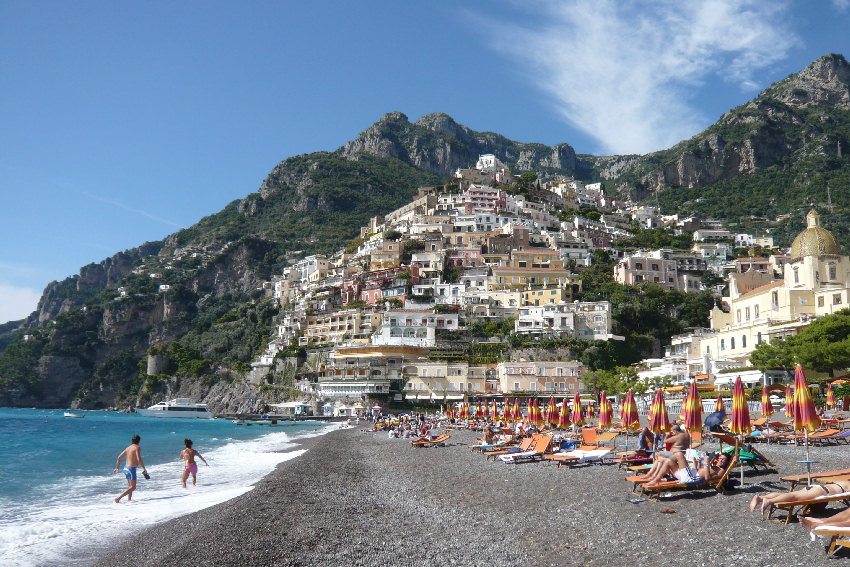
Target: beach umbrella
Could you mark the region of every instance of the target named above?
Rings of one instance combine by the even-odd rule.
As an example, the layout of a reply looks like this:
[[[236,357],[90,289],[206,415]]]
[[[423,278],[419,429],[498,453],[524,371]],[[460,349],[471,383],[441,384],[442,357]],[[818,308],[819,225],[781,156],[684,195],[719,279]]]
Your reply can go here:
[[[560,410],[557,425],[559,429],[565,429],[569,427],[571,423],[569,412],[569,408],[567,398],[563,398],[562,402],[560,406]]]
[[[527,414],[526,418],[531,424],[535,423],[536,417],[536,413],[534,407],[534,402],[529,398],[527,405]]]
[[[623,427],[626,431],[626,449],[628,449],[628,430],[637,430],[640,426],[639,416],[636,402],[632,391],[630,388],[621,404],[620,418],[622,422]]]
[[[447,404],[445,415],[446,419],[450,419],[449,420],[454,418],[453,410],[453,406],[451,404]]]
[[[795,372],[795,379],[793,405],[794,427],[795,431],[804,430],[806,453],[806,464],[808,476],[808,484],[811,485],[810,467],[811,463],[809,455],[808,434],[816,429],[820,426],[820,419],[817,414],[801,364],[797,364]]]
[[[579,393],[576,393],[574,397],[573,403],[572,414],[571,418],[573,423],[573,426],[578,427],[585,425],[585,420],[582,409]]]
[[[618,400],[620,399],[617,400],[618,404],[618,418],[622,424],[624,418],[624,414],[625,406],[624,400]]]
[[[826,407],[833,407],[837,406],[834,395],[832,391],[832,384],[830,383],[827,388],[826,401]]]
[[[551,396],[549,403],[547,407],[547,412],[546,419],[549,424],[553,426],[557,426],[559,420],[558,409],[553,396]]]
[[[610,401],[606,398],[605,391],[601,391],[600,398],[599,423],[599,427],[610,428],[612,423],[612,409]]]
[[[522,415],[518,398],[515,398],[513,406],[512,415],[513,419],[517,421],[522,421]]]
[[[790,384],[786,386],[785,396],[786,400],[786,405],[785,409],[786,417],[790,417],[793,418],[794,412],[794,398],[791,385]]]
[[[735,434],[741,435],[741,440],[743,443],[743,436],[749,434],[752,429],[746,397],[740,376],[738,376],[733,387],[732,407],[732,417],[730,425],[730,431]],[[743,472],[744,467],[742,465],[741,470],[741,484],[743,487]]]
[[[725,411],[716,411],[705,417],[704,425],[710,429],[711,428],[721,424],[724,420],[726,416]]]
[[[594,409],[592,405],[588,404],[586,411],[586,415],[587,419],[593,419],[594,417]]]
[[[771,417],[774,413],[774,409],[770,400],[770,397],[766,386],[763,386],[762,399],[762,415],[766,417]]]
[[[534,425],[539,427],[543,422],[543,417],[541,409],[540,409],[538,400],[535,398],[533,403],[534,411],[534,416],[533,421]]]
[[[725,415],[725,407],[723,397],[720,395],[718,395],[715,408],[715,412],[723,412]]]
[[[492,422],[496,422],[499,420],[499,416],[497,403],[495,399],[494,399],[491,406],[489,414],[490,419]]]
[[[663,389],[658,389],[656,393],[650,408],[649,423],[650,431],[658,435],[663,435],[669,432],[671,428],[665,402]]]
[[[685,429],[691,432],[701,431],[703,426],[702,417],[702,401],[698,393],[697,385],[695,381],[691,381],[687,397],[683,407],[684,419],[684,425]]]

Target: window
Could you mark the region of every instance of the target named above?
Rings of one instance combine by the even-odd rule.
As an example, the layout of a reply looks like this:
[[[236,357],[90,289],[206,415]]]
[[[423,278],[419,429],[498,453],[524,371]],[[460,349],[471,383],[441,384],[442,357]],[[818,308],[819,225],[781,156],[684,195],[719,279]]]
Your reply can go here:
[[[723,351],[725,350],[725,341],[726,340],[722,339],[720,341],[720,350]]]
[[[842,298],[841,294],[834,294],[833,297],[833,305],[838,305],[842,304]]]
[[[741,318],[741,309],[738,309],[736,312],[737,322],[740,323],[742,319]]]
[[[651,266],[652,271],[659,271],[659,265],[655,263],[654,262]]]
[[[817,299],[817,306],[820,307],[824,307],[824,302],[825,304],[824,298],[823,296],[819,296]]]
[[[428,370],[427,368],[423,368],[421,371],[421,375],[424,377],[427,377],[428,375]]]
[[[530,382],[529,385],[529,391],[536,391],[537,389],[537,383],[535,382]]]
[[[796,267],[794,267],[793,270],[794,283],[796,284],[799,283],[799,269]]]
[[[518,382],[514,382],[513,389],[515,391],[519,391],[520,389],[520,383]]]
[[[741,340],[741,346],[742,348],[746,348],[746,335],[742,335]]]
[[[635,263],[635,269],[640,270],[644,269],[643,268],[643,264],[639,262]]]
[[[746,307],[745,310],[745,320],[748,321],[750,320],[750,307]]]
[[[828,266],[829,281],[830,280],[836,280],[837,278],[837,273],[836,264],[831,262]]]
[[[757,320],[759,316],[759,305],[755,305],[754,308],[754,316]]]
[[[559,367],[558,369],[557,367],[557,376],[559,377],[563,376],[563,368]]]
[[[735,344],[734,337],[730,337],[730,350],[734,350],[735,348]]]
[[[574,390],[575,383],[574,385],[574,383],[570,383],[569,386],[569,390]]]
[[[758,332],[757,335],[757,345],[762,343],[762,336],[761,332]]]

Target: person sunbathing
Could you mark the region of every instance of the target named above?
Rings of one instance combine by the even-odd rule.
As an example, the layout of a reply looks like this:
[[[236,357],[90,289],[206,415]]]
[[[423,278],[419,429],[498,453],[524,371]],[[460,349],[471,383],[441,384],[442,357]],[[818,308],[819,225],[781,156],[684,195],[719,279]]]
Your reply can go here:
[[[765,509],[772,505],[783,503],[787,503],[804,502],[813,498],[838,494],[845,492],[850,492],[850,480],[843,480],[839,481],[834,481],[822,484],[809,486],[803,489],[791,492],[775,492],[762,495],[754,495],[749,506],[750,511],[754,512],[756,507],[760,505],[760,512],[764,514]]]
[[[811,531],[817,527],[822,526],[845,527],[850,527],[850,507],[829,517],[825,518],[800,517],[799,522],[806,530]]]
[[[682,453],[674,453],[670,458],[661,457],[655,463],[644,486],[651,487],[659,485],[667,475],[671,475],[679,482],[684,484],[704,482],[718,480],[724,475],[729,463],[729,455],[721,454],[715,457],[711,463],[705,463],[699,468],[690,467]]]

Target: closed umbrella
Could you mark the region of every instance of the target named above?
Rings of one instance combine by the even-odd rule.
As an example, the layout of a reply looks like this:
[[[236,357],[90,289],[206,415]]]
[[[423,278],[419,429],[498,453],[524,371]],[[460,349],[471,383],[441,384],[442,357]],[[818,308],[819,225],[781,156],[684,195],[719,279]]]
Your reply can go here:
[[[557,406],[554,399],[554,396],[551,396],[549,402],[547,406],[547,411],[546,420],[549,424],[553,426],[557,426],[559,418]]]
[[[603,390],[600,395],[599,410],[599,428],[610,428],[612,423],[612,407],[610,402],[607,398]]]
[[[560,408],[559,416],[557,425],[559,429],[565,429],[569,427],[571,423],[569,412],[569,408],[567,398],[563,398]]]
[[[786,386],[785,396],[786,400],[786,405],[785,409],[786,417],[790,417],[793,418],[794,414],[794,398],[791,385],[790,384]]]
[[[623,427],[626,431],[626,449],[628,449],[628,430],[637,430],[640,426],[639,416],[636,402],[632,390],[629,389],[621,406],[621,418]]]
[[[479,419],[483,418],[485,413],[482,407],[481,401],[479,400],[476,406],[475,415],[475,419]]]
[[[826,401],[826,407],[830,408],[837,406],[834,395],[832,391],[832,384],[830,383],[827,388]]]
[[[808,484],[811,485],[811,480],[810,467],[811,463],[809,455],[808,434],[816,429],[820,426],[820,419],[817,414],[801,364],[797,364],[795,372],[795,380],[793,406],[794,424],[795,431],[804,430],[806,453],[806,458],[805,463],[807,468],[808,478]]]
[[[766,386],[764,385],[762,395],[762,415],[765,417],[771,417],[774,413],[774,409]]]
[[[490,420],[494,423],[498,422],[499,420],[499,416],[497,403],[495,399],[494,398],[490,411]]]
[[[534,424],[539,428],[543,423],[544,419],[542,411],[539,406],[538,400],[535,397],[534,404],[535,415]]]
[[[725,414],[725,407],[723,397],[720,395],[718,395],[715,408],[715,412],[724,412]]]
[[[684,428],[690,432],[701,431],[703,426],[702,417],[702,401],[698,393],[697,385],[695,381],[691,381],[689,388],[688,395],[683,408],[684,418]]]
[[[513,419],[517,421],[522,421],[522,415],[518,398],[515,398],[513,406],[512,415]]]
[[[669,432],[671,428],[670,424],[663,391],[662,389],[658,389],[656,393],[650,408],[649,423],[649,430],[658,435],[664,435]]]
[[[740,435],[743,443],[743,436],[749,434],[752,429],[746,397],[740,376],[738,376],[733,387],[732,407],[732,417],[730,425],[730,431],[735,434]],[[743,485],[743,465],[741,468],[741,485]]]
[[[573,403],[572,414],[571,418],[572,418],[573,425],[577,427],[585,425],[585,419],[583,413],[579,394],[577,392],[574,397]]]
[[[588,420],[594,418],[594,409],[592,405],[588,404],[586,411],[586,416]]]

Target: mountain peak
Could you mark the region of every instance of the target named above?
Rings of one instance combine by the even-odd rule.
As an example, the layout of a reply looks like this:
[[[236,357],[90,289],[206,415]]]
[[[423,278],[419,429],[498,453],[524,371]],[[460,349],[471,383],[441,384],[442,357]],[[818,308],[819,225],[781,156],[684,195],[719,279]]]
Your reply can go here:
[[[798,73],[792,75],[768,88],[763,94],[796,108],[802,108],[815,105],[831,105],[850,111],[850,64],[841,54],[828,54],[819,58]]]

